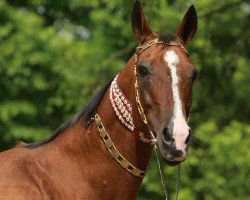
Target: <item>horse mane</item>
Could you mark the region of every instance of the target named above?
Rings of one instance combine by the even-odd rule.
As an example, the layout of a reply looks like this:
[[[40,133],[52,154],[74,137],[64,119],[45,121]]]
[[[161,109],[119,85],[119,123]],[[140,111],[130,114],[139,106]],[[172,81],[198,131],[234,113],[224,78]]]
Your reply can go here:
[[[18,147],[35,148],[43,145],[48,143],[53,140],[62,133],[68,128],[77,123],[80,119],[84,119],[83,120],[85,127],[87,127],[91,124],[93,120],[92,119],[94,116],[98,107],[104,96],[106,92],[110,86],[113,79],[113,78],[105,84],[87,103],[76,115],[65,122],[59,126],[53,134],[49,137],[41,141],[36,142],[27,144],[23,143],[20,143],[16,146]]]

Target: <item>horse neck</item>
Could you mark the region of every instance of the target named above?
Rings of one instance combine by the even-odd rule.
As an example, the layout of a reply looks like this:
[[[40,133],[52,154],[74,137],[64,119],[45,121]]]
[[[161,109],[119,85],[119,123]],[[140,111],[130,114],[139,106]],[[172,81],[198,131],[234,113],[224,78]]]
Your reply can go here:
[[[116,147],[122,156],[126,158],[133,165],[141,170],[147,170],[147,168],[152,151],[152,147],[149,143],[144,143],[135,139],[131,131],[122,124],[119,120],[114,111],[109,99],[109,89],[105,95],[101,103],[98,108],[97,113],[101,117],[103,125],[108,133],[113,143]],[[99,136],[99,132],[96,127],[95,122],[93,125],[92,123],[91,134],[98,135],[97,140],[102,141],[99,143],[103,150],[101,153],[104,157],[109,156],[107,163],[102,163],[102,165],[110,165],[106,172],[110,176],[114,177],[112,181],[113,186],[111,187],[116,188],[117,185],[127,185],[126,187],[124,186],[122,194],[116,199],[134,199],[140,187],[143,178],[133,176],[133,175],[121,167],[116,160],[112,159],[112,158],[109,152],[104,146],[104,144]],[[129,75],[134,73],[129,70],[128,66],[126,66],[129,71],[123,71],[120,75],[118,81],[119,86],[123,90],[125,95],[130,101],[133,106],[133,110],[135,110],[135,104],[134,89],[130,86],[134,78],[127,75],[126,77],[126,73],[130,71]],[[138,111],[133,113],[133,120],[141,123]]]
[[[136,177],[121,167],[116,160],[112,159],[110,152],[106,149],[104,144],[99,135],[99,132],[94,121],[87,129],[82,125],[83,121],[81,120],[76,124],[69,128],[59,137],[54,142],[64,151],[64,155],[69,154],[76,162],[78,166],[82,171],[81,179],[88,179],[98,185],[100,181],[104,182],[108,181],[109,188],[117,188],[120,192],[120,185],[124,185],[125,182],[127,187],[124,187],[120,195],[117,199],[134,199],[140,187],[142,181],[142,177]],[[115,113],[109,99],[109,90],[107,90],[97,110],[97,114],[101,117],[102,122],[112,141],[122,156],[124,157],[132,164],[136,167],[142,170],[146,170],[152,151],[150,144],[139,141],[134,138],[131,131],[122,125]],[[122,72],[119,80],[119,84],[124,91],[124,93],[131,102],[135,110],[134,90],[131,86],[131,81],[133,81],[133,77],[128,74],[133,74],[132,69],[131,60],[124,69],[127,69]],[[140,121],[139,115],[136,109],[136,112],[132,114],[135,121]],[[110,199],[106,198],[102,199]]]

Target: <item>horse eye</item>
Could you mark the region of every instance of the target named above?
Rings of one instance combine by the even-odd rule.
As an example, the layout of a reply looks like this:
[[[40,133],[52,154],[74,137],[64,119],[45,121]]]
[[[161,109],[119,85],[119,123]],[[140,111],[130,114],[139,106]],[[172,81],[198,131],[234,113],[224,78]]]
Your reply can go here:
[[[150,71],[143,65],[138,65],[138,72],[140,76],[144,77],[148,75],[149,73],[150,75]]]

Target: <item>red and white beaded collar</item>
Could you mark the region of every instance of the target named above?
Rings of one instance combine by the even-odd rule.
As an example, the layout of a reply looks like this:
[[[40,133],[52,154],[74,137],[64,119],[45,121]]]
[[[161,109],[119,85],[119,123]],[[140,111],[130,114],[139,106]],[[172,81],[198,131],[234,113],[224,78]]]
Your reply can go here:
[[[150,138],[146,138],[144,133],[137,130],[133,122],[132,113],[132,106],[130,102],[125,96],[118,85],[117,81],[119,74],[114,78],[114,79],[111,84],[109,97],[110,99],[111,104],[116,115],[124,126],[128,128],[132,133],[135,138],[143,142],[147,143],[151,143],[151,139]]]

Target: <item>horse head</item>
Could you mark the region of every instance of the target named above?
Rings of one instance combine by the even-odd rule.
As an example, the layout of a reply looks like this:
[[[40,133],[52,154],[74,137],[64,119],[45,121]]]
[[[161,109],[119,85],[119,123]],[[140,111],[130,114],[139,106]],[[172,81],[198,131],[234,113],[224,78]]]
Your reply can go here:
[[[134,98],[133,109],[133,116],[134,122],[139,129],[147,132],[151,131],[154,136],[157,140],[159,149],[164,161],[170,165],[175,165],[185,160],[187,155],[187,152],[192,140],[191,131],[188,122],[192,101],[192,87],[197,75],[197,71],[188,54],[185,46],[192,40],[197,28],[197,14],[194,6],[190,6],[177,30],[176,34],[164,34],[153,32],[146,20],[139,0],[137,0],[134,6],[132,16],[132,24],[134,35],[139,44],[137,48],[136,52],[120,74],[120,82],[129,83],[129,87],[121,88],[128,93],[132,94],[130,98]],[[145,130],[145,123],[148,130]]]

